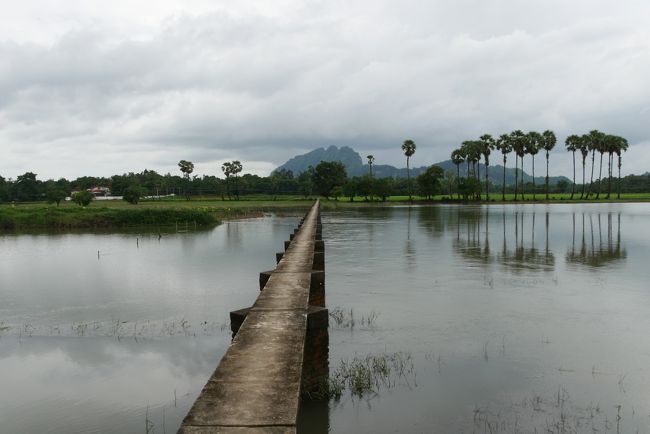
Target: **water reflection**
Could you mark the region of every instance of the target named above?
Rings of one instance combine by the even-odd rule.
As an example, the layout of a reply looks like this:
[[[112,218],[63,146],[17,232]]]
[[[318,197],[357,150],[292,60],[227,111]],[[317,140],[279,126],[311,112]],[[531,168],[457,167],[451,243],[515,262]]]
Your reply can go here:
[[[454,250],[463,258],[472,264],[486,267],[490,264],[496,263],[508,270],[515,272],[526,270],[553,271],[555,264],[555,256],[552,252],[549,243],[549,213],[545,211],[544,240],[544,248],[540,250],[536,243],[537,215],[535,211],[529,212],[517,211],[513,213],[503,208],[498,219],[502,227],[500,231],[490,219],[495,217],[488,206],[480,208],[459,208],[456,212],[456,235],[452,243]],[[501,248],[497,251],[493,252],[490,244],[491,228],[501,235]],[[509,240],[509,229],[514,239],[514,246]]]
[[[458,208],[456,213],[457,223],[456,237],[453,242],[454,249],[465,259],[474,264],[486,266],[494,260],[491,254],[490,248],[488,227],[489,223],[489,209],[475,208]],[[483,222],[483,229],[481,226]]]
[[[581,222],[580,233],[581,238],[579,247],[576,249],[576,212],[572,216],[572,244],[565,257],[567,263],[576,266],[601,267],[606,266],[623,261],[627,258],[627,252],[621,243],[621,217],[620,212],[616,214],[616,236],[614,236],[614,227],[613,216],[611,212],[607,213],[607,227],[603,229],[602,218],[602,214],[598,213],[594,220],[594,215],[590,213],[587,215],[583,212],[578,217]],[[602,237],[604,232],[605,238]]]

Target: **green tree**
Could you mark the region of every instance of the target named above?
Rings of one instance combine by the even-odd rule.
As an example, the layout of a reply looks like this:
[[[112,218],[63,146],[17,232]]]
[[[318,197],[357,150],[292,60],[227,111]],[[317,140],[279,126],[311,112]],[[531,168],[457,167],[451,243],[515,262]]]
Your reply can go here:
[[[481,185],[479,181],[474,177],[468,177],[460,179],[459,187],[459,191],[462,196],[465,200],[469,199],[471,197],[475,197],[479,193],[481,189]]]
[[[495,141],[490,134],[485,134],[480,137],[479,145],[481,153],[483,154],[485,163],[485,182],[486,200],[489,201],[489,180],[488,176],[489,164],[489,156],[491,151],[495,149]]]
[[[546,200],[550,199],[549,198],[549,153],[555,146],[558,140],[552,130],[546,130],[542,133],[541,144],[542,147],[545,151],[546,161],[546,167],[545,190]]]
[[[333,189],[336,187],[341,187],[346,183],[347,177],[345,166],[341,162],[335,161],[329,162],[321,161],[314,170],[312,181],[317,192],[322,196],[328,198],[332,196]]]
[[[367,159],[369,167],[369,173],[372,178],[373,175],[373,170],[372,172],[374,161],[375,163],[375,157],[371,154],[366,156]]]
[[[240,196],[238,181],[238,175],[243,169],[241,162],[237,160],[230,162],[225,162],[222,166],[222,170],[226,178],[227,193],[230,201],[231,197],[231,190],[230,185],[231,183],[230,178],[233,177],[235,185],[234,194],[237,200],[239,200]]]
[[[56,203],[57,207],[59,206],[61,201],[64,200],[67,195],[65,191],[61,189],[57,188],[53,188],[48,190],[46,195],[47,197],[47,201],[49,204]]]
[[[124,190],[123,195],[123,200],[124,200],[131,204],[138,204],[141,198],[145,193],[142,187],[136,184],[132,184]]]
[[[525,154],[525,147],[527,140],[526,134],[525,134],[520,130],[516,130],[509,134],[510,136],[512,148],[516,155],[515,156],[516,167],[515,170],[515,184],[514,201],[517,201],[518,187],[518,162],[517,157],[521,158],[522,168],[521,172],[522,178],[522,185],[523,183],[523,158]],[[522,192],[522,200],[523,198],[523,190]]]
[[[183,175],[184,180],[184,193],[187,200],[191,199],[189,188],[190,180],[190,176],[194,169],[194,165],[191,161],[181,160],[178,164],[179,168]]]
[[[9,200],[9,193],[8,188],[9,190],[9,184],[5,179],[4,177],[0,176],[0,202],[4,202]]]
[[[596,199],[598,199],[600,195],[601,191],[602,183],[602,167],[603,155],[607,152],[607,148],[613,136],[603,134],[600,139],[597,143],[597,150],[600,154],[599,164],[599,168],[598,189],[596,195]]]
[[[27,172],[18,176],[14,184],[14,193],[18,201],[35,201],[40,199],[39,194],[40,181],[37,180],[37,175],[31,172]]]
[[[367,200],[372,199],[373,189],[373,183],[374,179],[368,173],[356,179],[357,186],[359,194],[365,197],[366,202]]]
[[[407,180],[408,188],[409,200],[412,201],[412,194],[410,176],[410,157],[413,156],[416,150],[416,145],[414,141],[410,139],[404,141],[401,148],[403,152],[406,157],[407,167]]]
[[[457,173],[456,181],[457,183],[457,198],[460,199],[459,185],[458,184],[460,181],[460,165],[464,162],[465,158],[461,150],[457,149],[451,152],[451,160],[454,165],[456,165]]]
[[[525,152],[532,156],[532,180],[533,200],[536,200],[535,191],[535,155],[538,153],[542,139],[542,136],[536,132],[532,131],[527,134],[527,139],[525,145]],[[522,161],[522,172],[523,170],[523,159]]]
[[[441,167],[433,165],[426,169],[426,171],[421,174],[416,178],[419,194],[429,199],[432,199],[434,195],[438,194],[440,190],[440,181],[444,176],[444,171]]]
[[[589,132],[586,138],[587,147],[592,154],[592,158],[591,177],[589,186],[588,191],[586,197],[588,198],[592,194],[593,182],[594,171],[595,165],[595,152],[601,148],[601,143],[603,139],[604,134],[597,130],[593,130]]]
[[[618,157],[618,191],[617,196],[620,200],[621,188],[621,176],[622,156],[622,152],[625,152],[628,148],[628,141],[624,138],[620,136],[618,145],[615,152]]]
[[[350,202],[354,202],[354,198],[356,197],[358,188],[358,183],[356,178],[352,178],[347,181],[342,187],[342,192],[343,196],[348,197]]]
[[[470,178],[470,170],[469,168],[470,162],[472,167],[471,173],[471,177],[475,179],[480,184],[479,178],[480,178],[479,174],[477,170],[477,164],[479,163],[481,156],[481,146],[479,142],[475,141],[464,141],[461,146],[461,152],[465,155],[468,166],[468,172],[467,177]],[[480,188],[476,193],[475,198],[480,198]]]
[[[575,155],[576,151],[580,149],[581,145],[581,137],[577,135],[571,135],[566,138],[565,142],[565,146],[568,152],[572,152],[573,160],[573,182],[571,194],[570,199],[572,200],[574,196],[576,183]]]
[[[381,178],[376,180],[375,185],[375,193],[384,203],[388,198],[392,194],[393,182],[393,178]]]
[[[86,190],[82,190],[72,194],[72,198],[71,196],[72,201],[83,207],[87,206],[95,199],[94,195],[90,192]]]
[[[503,171],[502,194],[502,200],[505,201],[506,179],[506,170],[507,156],[512,150],[511,140],[510,136],[506,134],[502,134],[495,142],[495,148],[501,152],[503,157]]]
[[[235,187],[235,195],[238,201],[240,199],[239,178],[239,173],[241,173],[243,169],[243,166],[241,162],[237,160],[233,160],[231,164],[232,164],[232,171],[232,175],[234,175]]]
[[[297,178],[298,186],[300,192],[306,199],[313,194],[313,179],[315,170],[313,166],[309,166],[308,169],[299,174]]]

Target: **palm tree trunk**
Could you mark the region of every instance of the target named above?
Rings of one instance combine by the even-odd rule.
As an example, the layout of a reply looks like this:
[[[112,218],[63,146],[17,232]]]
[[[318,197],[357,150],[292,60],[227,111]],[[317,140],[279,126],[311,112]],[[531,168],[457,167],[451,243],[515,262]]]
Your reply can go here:
[[[485,171],[486,171],[485,175],[486,189],[486,201],[489,201],[489,182],[488,178],[489,172],[488,166],[489,168],[489,161],[486,157],[486,166]]]
[[[412,202],[411,186],[410,179],[410,170],[409,161],[410,157],[407,156],[407,185],[409,196],[409,201]]]
[[[476,162],[476,180],[478,181],[477,186],[478,184],[478,200],[481,200],[481,160],[479,159],[477,164]]]
[[[592,160],[591,177],[590,184],[588,189],[587,196],[588,197],[590,196],[592,192],[593,182],[593,178],[595,163],[595,148],[592,152]]]
[[[575,191],[576,182],[575,181],[576,170],[575,169],[575,151],[573,151],[573,182],[572,191],[570,199],[573,200],[574,195]]]
[[[598,199],[601,192],[602,178],[602,166],[603,152],[601,152],[600,159],[599,176],[598,185],[598,189],[596,197],[596,199]]]
[[[518,185],[518,158],[516,154],[515,155],[515,161],[516,165],[515,172],[515,188],[514,201],[517,201]]]
[[[526,184],[524,181],[524,157],[522,154],[521,159],[521,200],[526,200]]]
[[[583,199],[585,192],[585,186],[586,178],[585,180],[586,162],[586,158],[583,154],[582,163],[582,175],[583,173],[581,196],[580,198]]]
[[[457,199],[460,200],[460,187],[459,183],[460,177],[460,164],[457,164]]]
[[[612,172],[613,155],[610,151],[608,158],[608,188],[607,199],[610,199],[611,193]]]
[[[534,159],[534,155],[532,155],[532,172],[533,196],[533,201],[537,200],[536,199],[535,192],[535,168]]]
[[[506,156],[504,153],[503,158],[503,175],[502,194],[502,201],[505,201],[505,190],[506,186],[505,182],[506,172]]]
[[[617,194],[617,198],[620,199],[621,193],[621,174],[622,156],[620,155],[618,155],[618,181]]]
[[[545,181],[546,185],[545,184],[546,194],[546,200],[549,200],[549,153],[547,149],[546,154],[546,177]]]

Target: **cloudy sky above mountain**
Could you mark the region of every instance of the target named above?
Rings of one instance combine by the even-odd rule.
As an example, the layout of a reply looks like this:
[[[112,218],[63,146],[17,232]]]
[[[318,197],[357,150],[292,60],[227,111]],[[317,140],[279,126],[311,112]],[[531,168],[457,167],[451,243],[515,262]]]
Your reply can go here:
[[[457,144],[487,132],[495,135],[515,129],[534,130],[554,129],[562,141],[566,135],[596,129],[627,137],[632,146],[624,158],[624,171],[636,173],[650,171],[650,3],[646,0],[561,0],[353,1],[203,1],[159,0],[155,1],[25,0],[3,3],[0,18],[0,175],[11,178],[30,170],[45,178],[103,175],[148,169],[176,172],[179,159],[195,161],[197,174],[219,174],[222,161],[240,159],[246,172],[265,174],[292,156],[324,145],[349,145],[364,154],[375,153],[378,162],[402,166],[401,141],[410,137],[419,145],[412,164],[423,165],[446,159]],[[553,173],[570,174],[571,158],[560,149],[553,156]]]

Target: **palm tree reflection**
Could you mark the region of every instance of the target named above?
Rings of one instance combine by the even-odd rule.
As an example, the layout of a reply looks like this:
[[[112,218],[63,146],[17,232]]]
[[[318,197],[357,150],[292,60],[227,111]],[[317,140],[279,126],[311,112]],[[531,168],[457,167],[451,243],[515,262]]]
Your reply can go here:
[[[624,261],[627,257],[627,251],[621,244],[621,231],[620,212],[616,217],[616,238],[613,234],[613,216],[611,212],[607,214],[607,221],[606,240],[603,239],[602,216],[599,212],[597,216],[597,220],[598,242],[596,244],[596,237],[594,231],[594,215],[588,214],[589,220],[590,243],[586,241],[586,235],[585,212],[581,216],[581,240],[579,248],[576,247],[575,239],[576,235],[575,212],[573,215],[573,232],[571,248],[567,252],[565,257],[568,264],[575,266],[584,266],[596,268],[612,265],[617,262]]]
[[[453,248],[462,257],[473,264],[487,267],[490,263],[496,263],[511,271],[531,270],[552,271],[555,265],[555,257],[549,247],[549,212],[545,213],[545,248],[541,251],[535,246],[536,215],[534,211],[528,214],[517,210],[514,215],[506,212],[507,208],[503,209],[501,217],[502,229],[502,236],[501,251],[492,253],[490,243],[490,219],[491,215],[489,207],[477,208],[459,208],[457,210],[457,225],[456,236],[453,242]],[[514,246],[509,246],[508,239],[508,231],[514,229]],[[530,223],[530,233],[526,232]]]
[[[506,216],[504,210],[503,214],[504,236],[503,249],[497,257],[497,262],[510,271],[517,272],[528,270],[549,272],[554,270],[555,264],[555,257],[550,249],[549,242],[549,215],[548,210],[545,214],[545,246],[542,252],[535,246],[536,222],[536,212],[534,211],[528,215],[523,212],[515,211],[515,246],[513,250],[510,250],[506,241]],[[526,241],[526,234],[525,225],[528,219],[531,225],[529,241]]]

